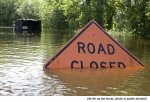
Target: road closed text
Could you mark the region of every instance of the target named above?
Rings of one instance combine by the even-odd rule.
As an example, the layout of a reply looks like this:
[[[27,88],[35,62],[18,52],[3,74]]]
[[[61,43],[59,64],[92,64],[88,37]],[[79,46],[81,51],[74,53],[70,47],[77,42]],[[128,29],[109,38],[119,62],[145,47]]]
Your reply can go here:
[[[96,44],[89,42],[91,43],[77,42],[78,55],[79,54],[85,54],[85,58],[86,56],[86,54],[92,54],[90,55],[96,54],[97,56],[101,54],[108,55],[111,57],[111,55],[114,55],[115,53],[115,47],[111,44],[105,44],[99,43],[98,45],[94,45]],[[93,61],[95,60],[88,61],[84,61],[81,59],[75,59],[73,60],[72,60],[70,65],[72,69],[73,68],[80,68],[82,69],[86,67],[90,68],[126,68],[126,66],[123,62],[119,61],[115,62],[117,61],[108,61],[110,62],[104,61]],[[88,58],[87,60],[89,60]],[[85,65],[86,62],[86,66]]]

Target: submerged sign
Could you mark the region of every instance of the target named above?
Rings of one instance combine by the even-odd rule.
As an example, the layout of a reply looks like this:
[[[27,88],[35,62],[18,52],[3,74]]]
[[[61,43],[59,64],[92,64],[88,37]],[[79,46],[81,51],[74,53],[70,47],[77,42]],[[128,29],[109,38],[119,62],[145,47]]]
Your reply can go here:
[[[76,35],[53,57],[43,66],[47,69],[56,68],[73,68],[71,69],[78,68],[82,69],[89,68],[115,68],[140,67],[145,67],[141,62],[128,51],[112,38],[108,33],[104,31],[100,25],[94,21],[90,21],[80,32]]]

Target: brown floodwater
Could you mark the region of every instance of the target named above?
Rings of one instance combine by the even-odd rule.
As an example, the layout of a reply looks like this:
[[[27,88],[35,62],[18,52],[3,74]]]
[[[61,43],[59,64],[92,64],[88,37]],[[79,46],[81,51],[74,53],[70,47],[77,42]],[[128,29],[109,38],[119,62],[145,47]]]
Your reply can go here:
[[[43,66],[45,62],[64,46],[69,39],[76,33],[72,31],[59,31],[55,30],[43,31],[40,36],[24,37],[20,37],[13,33],[11,29],[0,29],[0,96],[37,96],[56,95],[60,96],[64,95],[68,96],[94,95],[126,95],[124,96],[133,95],[150,95],[150,39],[141,39],[115,34],[111,34],[112,37],[120,43],[145,64],[148,68],[136,69],[96,69],[98,70],[90,69],[79,70],[75,69],[71,70],[72,69],[64,70],[43,70]]]

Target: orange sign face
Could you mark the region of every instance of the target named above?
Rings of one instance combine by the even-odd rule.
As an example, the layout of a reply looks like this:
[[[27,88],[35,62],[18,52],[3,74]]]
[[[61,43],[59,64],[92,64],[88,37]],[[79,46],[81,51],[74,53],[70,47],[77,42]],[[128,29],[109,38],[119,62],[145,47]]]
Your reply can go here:
[[[65,47],[64,47],[52,58],[43,66],[47,69],[56,68],[70,68],[74,69],[78,68],[82,69],[89,68],[97,69],[98,68],[125,68],[130,67],[134,68],[139,67],[145,67],[139,60],[130,53],[123,47],[117,42],[107,33],[106,33],[100,25],[94,21],[91,21],[76,35],[67,43]]]

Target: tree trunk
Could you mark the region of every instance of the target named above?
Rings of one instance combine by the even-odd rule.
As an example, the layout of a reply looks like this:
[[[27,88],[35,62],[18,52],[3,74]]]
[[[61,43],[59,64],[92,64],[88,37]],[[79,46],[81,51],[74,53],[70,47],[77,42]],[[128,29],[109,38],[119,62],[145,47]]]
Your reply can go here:
[[[102,12],[103,0],[97,0],[97,5],[98,3],[97,8],[97,20],[96,21],[102,26],[103,26],[102,21]]]
[[[90,1],[92,0],[86,0],[85,5],[87,10],[85,12],[85,23],[89,22],[91,19],[90,4]]]

